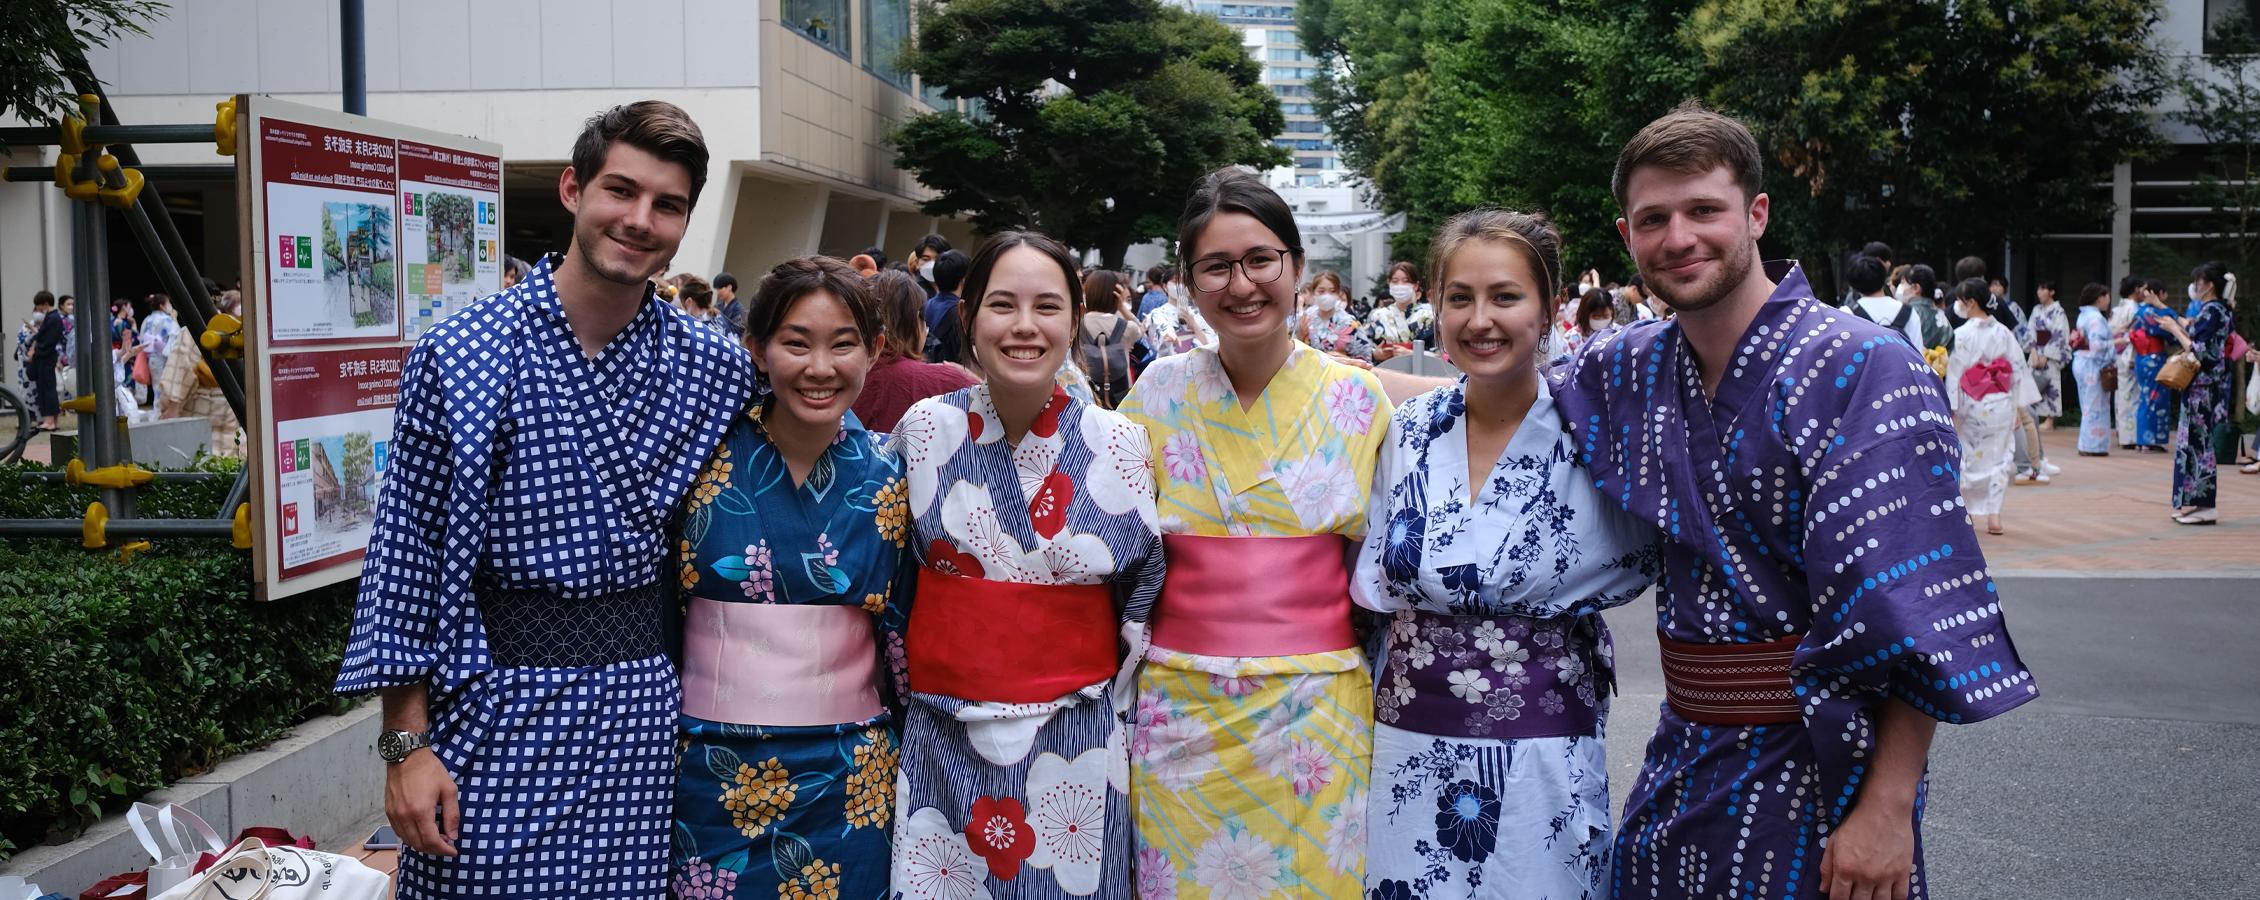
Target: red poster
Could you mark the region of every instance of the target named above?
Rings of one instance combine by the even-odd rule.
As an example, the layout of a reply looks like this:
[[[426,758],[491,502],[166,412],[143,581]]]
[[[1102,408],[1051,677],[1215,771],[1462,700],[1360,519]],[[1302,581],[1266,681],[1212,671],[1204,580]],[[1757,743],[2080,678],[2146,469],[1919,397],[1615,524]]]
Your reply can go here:
[[[272,410],[279,464],[275,468],[271,509],[280,527],[275,551],[281,578],[290,578],[338,563],[362,558],[375,512],[376,489],[388,465],[394,410],[406,347],[391,346],[371,349],[277,353],[272,355]]]

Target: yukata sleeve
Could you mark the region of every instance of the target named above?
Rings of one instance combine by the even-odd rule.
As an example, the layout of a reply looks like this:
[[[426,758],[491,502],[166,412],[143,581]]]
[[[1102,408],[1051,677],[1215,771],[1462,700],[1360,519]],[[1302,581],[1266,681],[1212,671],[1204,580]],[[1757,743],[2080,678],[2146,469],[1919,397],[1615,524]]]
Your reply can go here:
[[[1795,690],[1809,709],[1829,698],[1868,704],[1892,697],[1948,724],[1987,720],[2036,697],[2037,687],[2010,640],[1999,595],[1958,492],[1959,442],[1922,361],[1900,342],[1872,341],[1844,346],[1822,368],[1829,373],[1851,364],[1859,374],[1845,394],[1840,426],[1791,442],[1811,492],[1803,501],[1802,566],[1807,574],[1812,617],[1794,662]]]
[[[895,571],[888,588],[887,598],[874,622],[879,668],[882,673],[880,695],[899,725],[906,714],[910,690],[907,673],[906,643],[909,617],[915,595],[919,563],[916,552],[910,547],[916,541],[907,541],[905,546],[894,551],[897,556]]]
[[[2199,315],[2188,320],[2185,330],[2197,348],[2196,352],[2203,361],[2219,361],[2209,355],[2209,350],[2217,341],[2225,348],[2225,333],[2229,327],[2229,319],[2222,304],[2206,304],[2201,310]]]
[[[1391,417],[1388,431],[1376,454],[1369,487],[1364,537],[1350,573],[1349,590],[1353,602],[1364,611],[1387,611],[1402,608],[1403,604],[1390,604],[1387,592],[1387,578],[1382,565],[1384,546],[1390,535],[1391,504],[1400,452],[1398,445],[1406,427],[1402,421],[1414,410],[1425,406],[1425,398],[1416,398]]]
[[[442,625],[446,569],[445,537],[451,516],[450,499],[453,475],[438,364],[427,341],[411,350],[403,367],[387,467],[366,552],[347,645],[334,691],[350,693],[428,681],[448,650]]]
[[[1136,675],[1151,645],[1151,615],[1163,587],[1166,573],[1166,563],[1159,531],[1148,530],[1141,552],[1118,571],[1112,586],[1117,606],[1122,655],[1122,663],[1109,688],[1109,700],[1119,720],[1129,715],[1136,692]]]
[[[1344,355],[1369,363],[1373,361],[1375,350],[1373,342],[1364,329],[1354,326],[1349,331],[1346,345],[1343,349]]]

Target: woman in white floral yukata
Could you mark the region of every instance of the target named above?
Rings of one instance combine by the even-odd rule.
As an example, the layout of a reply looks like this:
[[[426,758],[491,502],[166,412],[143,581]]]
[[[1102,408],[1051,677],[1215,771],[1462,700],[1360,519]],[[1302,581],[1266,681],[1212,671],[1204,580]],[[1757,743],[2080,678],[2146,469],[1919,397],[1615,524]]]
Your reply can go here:
[[[1375,729],[1365,883],[1371,899],[1608,897],[1611,816],[1603,738],[1614,667],[1601,610],[1632,601],[1654,581],[1659,567],[1655,530],[1608,501],[1580,467],[1539,371],[1560,277],[1559,235],[1541,216],[1486,208],[1448,220],[1434,242],[1440,340],[1463,375],[1459,382],[1410,399],[1392,416],[1374,476],[1366,537],[1350,585],[1356,603],[1391,616],[1376,663]]]

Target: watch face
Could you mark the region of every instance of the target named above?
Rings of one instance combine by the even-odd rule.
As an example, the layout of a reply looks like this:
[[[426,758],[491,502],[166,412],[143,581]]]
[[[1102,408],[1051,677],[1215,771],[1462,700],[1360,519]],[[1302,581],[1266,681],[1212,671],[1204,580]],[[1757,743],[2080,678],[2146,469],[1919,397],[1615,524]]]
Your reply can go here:
[[[398,762],[405,758],[408,751],[403,733],[389,730],[380,733],[377,745],[378,752],[381,758],[389,762]]]

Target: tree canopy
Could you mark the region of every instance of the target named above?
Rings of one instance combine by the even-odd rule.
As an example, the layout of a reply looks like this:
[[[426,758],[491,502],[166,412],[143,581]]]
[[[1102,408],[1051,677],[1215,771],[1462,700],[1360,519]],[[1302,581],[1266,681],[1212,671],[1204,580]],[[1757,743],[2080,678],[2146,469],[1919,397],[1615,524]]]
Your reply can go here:
[[[1269,141],[1285,124],[1278,102],[1260,82],[1261,67],[1245,52],[1237,32],[1214,19],[1149,0],[929,0],[921,5],[922,26],[905,65],[950,98],[978,100],[979,113],[937,112],[912,117],[891,134],[897,165],[937,192],[921,209],[931,215],[966,215],[983,232],[1028,226],[1076,246],[1098,248],[1109,266],[1118,266],[1130,243],[1171,235],[1186,192],[1201,175],[1224,165],[1284,166],[1289,156]]]
[[[11,115],[28,123],[38,123],[77,109],[74,76],[93,77],[85,68],[84,53],[89,47],[104,45],[126,34],[146,34],[142,23],[156,18],[168,5],[154,0],[11,0],[0,4],[0,115]]]
[[[2154,46],[2157,0],[1994,0],[1948,4],[1877,0],[1673,0],[1636,4],[1581,0],[1305,0],[1301,14],[1305,42],[1334,64],[1317,100],[1352,164],[1372,177],[1388,209],[1409,213],[1412,225],[1400,248],[1425,246],[1423,227],[1470,206],[1490,204],[1543,208],[1563,227],[1568,268],[1628,269],[1612,225],[1617,211],[1608,187],[1616,152],[1638,128],[1687,97],[1698,97],[1750,124],[1765,156],[1774,217],[1767,244],[1821,266],[1836,253],[1875,239],[1945,254],[1996,251],[2002,240],[2028,236],[2049,222],[2108,210],[2108,170],[2154,144],[2149,109],[2161,93],[2163,64]]]

